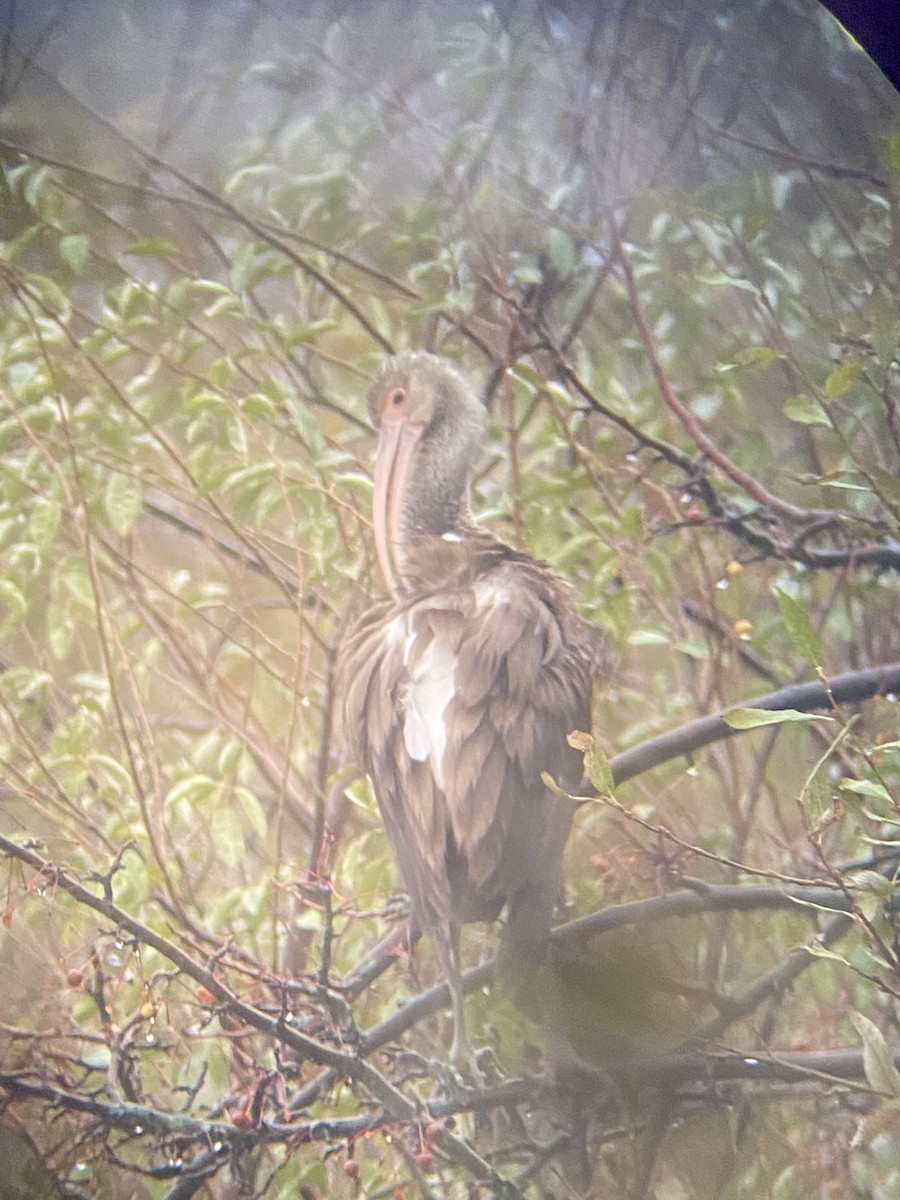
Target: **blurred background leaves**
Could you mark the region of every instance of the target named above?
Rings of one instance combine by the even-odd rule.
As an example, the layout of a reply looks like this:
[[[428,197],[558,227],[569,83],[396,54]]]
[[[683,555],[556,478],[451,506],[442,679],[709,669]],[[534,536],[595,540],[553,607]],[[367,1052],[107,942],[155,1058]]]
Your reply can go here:
[[[118,907],[216,971],[245,1000],[345,1049],[436,976],[427,946],[365,988],[342,985],[404,910],[372,795],[347,759],[334,718],[331,661],[346,624],[379,589],[368,528],[372,444],[363,402],[368,375],[386,350],[424,346],[453,357],[486,394],[492,419],[475,490],[476,510],[499,536],[551,562],[613,645],[619,664],[598,705],[597,743],[609,756],[697,716],[793,681],[897,660],[900,427],[897,400],[898,95],[825,11],[810,0],[659,4],[316,2],[97,0],[89,6],[19,2],[2,15],[0,411],[0,833],[85,881],[104,877]],[[118,929],[13,856],[6,861],[0,1068],[68,1089],[247,1127],[297,1114],[352,1120],[368,1101],[251,1029],[148,939]],[[618,797],[637,821],[592,804],[581,810],[566,865],[568,915],[690,887],[787,877],[850,887],[850,864],[896,842],[898,745],[895,705],[880,697],[838,734],[817,723],[745,735],[632,780]],[[898,1186],[894,1127],[854,1140],[862,1092],[775,1088],[749,1097],[731,1092],[647,1143],[647,1099],[601,1102],[583,1148],[589,1171],[540,1152],[547,1117],[464,1130],[495,1168],[531,1195],[888,1195]],[[472,999],[482,1036],[509,1069],[608,1065],[611,1029],[657,1053],[756,982],[810,935],[810,910],[796,907],[749,915],[726,911],[662,925],[630,952],[632,928],[559,960],[549,1029],[532,1028],[494,996]],[[73,1195],[180,1195],[179,1171],[192,1162],[208,1195],[438,1194],[463,1184],[470,1165],[426,1164],[421,1129],[359,1141],[336,1125],[328,1146],[292,1152],[289,1136],[242,1143],[228,1168],[193,1143],[121,1133],[112,1141],[63,1104],[50,1131],[37,1098],[17,1105],[51,1169]],[[727,1029],[723,1044],[743,1051],[861,1046],[851,1008],[893,1037],[897,961],[891,881],[840,950]],[[407,1046],[440,1059],[449,1040],[443,1014],[408,1034]],[[431,1088],[385,1057],[379,1065],[419,1103]],[[491,952],[490,931],[470,930],[469,961]],[[713,1124],[717,1164],[699,1154]]]

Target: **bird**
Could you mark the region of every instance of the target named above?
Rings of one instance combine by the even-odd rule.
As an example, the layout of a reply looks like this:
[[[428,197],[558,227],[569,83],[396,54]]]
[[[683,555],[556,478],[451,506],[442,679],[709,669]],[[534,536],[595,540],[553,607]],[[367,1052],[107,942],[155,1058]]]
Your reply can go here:
[[[435,940],[450,989],[454,1024],[451,1063],[468,1068],[474,1061],[465,1028],[459,931],[465,922],[494,921],[506,905],[505,956],[527,975],[542,959],[560,890],[562,858],[575,807],[567,796],[582,778],[582,754],[566,741],[570,731],[590,729],[595,632],[575,609],[567,586],[545,563],[508,545],[474,522],[469,498],[471,473],[486,433],[486,409],[464,376],[446,359],[419,349],[390,356],[373,375],[368,394],[369,416],[379,432],[374,475],[373,520],[377,557],[389,594],[364,612],[342,642],[337,670],[345,733],[358,766],[370,776],[396,865],[410,899],[414,925]],[[545,773],[559,785],[548,788]]]

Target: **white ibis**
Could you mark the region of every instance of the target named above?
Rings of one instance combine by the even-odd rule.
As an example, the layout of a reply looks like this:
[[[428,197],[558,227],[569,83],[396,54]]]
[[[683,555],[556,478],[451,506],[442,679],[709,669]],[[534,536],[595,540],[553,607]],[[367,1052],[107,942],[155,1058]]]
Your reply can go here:
[[[566,586],[543,563],[506,545],[472,523],[468,498],[470,473],[485,431],[485,409],[461,375],[445,360],[424,352],[406,352],[387,360],[373,378],[368,399],[371,418],[380,431],[375,470],[374,521],[378,557],[391,597],[375,604],[351,630],[339,661],[345,729],[359,765],[369,773],[417,927],[436,938],[452,992],[455,1029],[452,1058],[458,1064],[470,1055],[464,1027],[459,948],[461,923],[494,919],[508,905],[507,947],[529,957],[516,960],[537,966],[560,886],[561,859],[573,808],[543,784],[542,771],[573,789],[581,777],[581,756],[566,743],[569,731],[590,728],[592,632],[569,603]]]

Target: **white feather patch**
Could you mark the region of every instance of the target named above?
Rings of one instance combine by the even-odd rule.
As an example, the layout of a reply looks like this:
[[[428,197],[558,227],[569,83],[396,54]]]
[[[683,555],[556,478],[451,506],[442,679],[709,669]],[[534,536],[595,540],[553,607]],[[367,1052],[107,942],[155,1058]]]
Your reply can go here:
[[[474,584],[474,592],[477,611],[481,613],[488,609],[507,604],[510,600],[510,591],[506,584],[501,582],[481,579]]]
[[[455,693],[456,655],[449,646],[438,638],[434,638],[412,672],[403,697],[405,712],[403,730],[405,747],[413,761],[429,761],[436,782],[442,789],[444,784],[443,760],[447,742],[447,731],[444,716],[447,706]],[[407,645],[411,651],[414,634]]]
[[[401,615],[393,620],[387,627],[385,631],[386,642],[389,646],[393,646],[400,642],[406,634],[407,630],[407,624],[405,616]]]

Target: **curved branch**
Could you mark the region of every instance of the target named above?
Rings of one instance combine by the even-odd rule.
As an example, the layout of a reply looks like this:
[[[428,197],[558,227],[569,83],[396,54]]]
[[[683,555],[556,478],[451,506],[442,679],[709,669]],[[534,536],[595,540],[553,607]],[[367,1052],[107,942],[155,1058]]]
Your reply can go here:
[[[613,757],[610,762],[614,782],[618,785],[670,760],[690,755],[702,747],[745,732],[731,728],[723,719],[724,713],[748,706],[773,711],[792,709],[805,712],[832,708],[836,705],[855,703],[875,697],[900,692],[900,661],[836,675],[823,683],[811,682],[789,686],[759,697],[755,697],[717,713],[702,717],[644,742]]]
[[[631,926],[726,911],[742,912],[793,908],[813,917],[824,911],[836,913],[842,919],[853,907],[853,893],[813,885],[780,888],[745,885],[717,885],[680,891],[627,903],[612,905],[554,928],[550,936],[554,943],[565,944]],[[367,1032],[362,1041],[361,1053],[368,1053],[396,1039],[417,1023],[445,1008],[450,1002],[449,986],[443,982],[415,995],[387,1019]],[[487,959],[464,973],[463,986],[467,994],[491,982],[496,960]],[[368,983],[402,954],[386,951],[377,964],[365,972]]]

